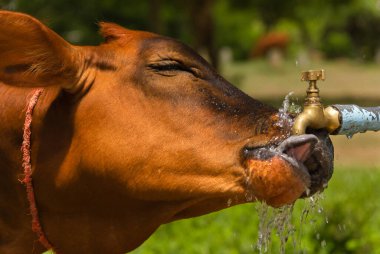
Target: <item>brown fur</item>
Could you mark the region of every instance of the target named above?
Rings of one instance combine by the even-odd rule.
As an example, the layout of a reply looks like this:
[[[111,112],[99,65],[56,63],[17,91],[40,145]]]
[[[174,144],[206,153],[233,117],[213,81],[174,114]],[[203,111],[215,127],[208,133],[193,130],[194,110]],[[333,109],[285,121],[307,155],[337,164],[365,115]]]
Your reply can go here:
[[[25,108],[32,87],[44,86],[45,90],[35,109],[32,131],[32,150],[33,182],[42,225],[50,242],[62,253],[121,253],[134,249],[150,236],[161,224],[184,218],[196,216],[228,207],[230,199],[233,205],[246,202],[247,193],[267,201],[276,206],[292,202],[302,194],[297,176],[290,174],[275,184],[279,189],[274,193],[267,192],[266,185],[257,183],[281,177],[281,169],[291,171],[289,164],[277,158],[273,166],[267,161],[245,161],[240,154],[244,145],[261,146],[286,137],[286,131],[275,125],[277,111],[249,97],[231,85],[212,70],[207,63],[187,47],[173,40],[149,33],[128,30],[113,24],[101,24],[102,32],[108,42],[97,47],[82,47],[72,46],[37,20],[25,14],[0,11],[0,212],[0,253],[39,253],[43,251],[31,229],[31,224],[24,186],[18,181],[21,173],[21,155],[20,150]],[[165,59],[173,59],[185,65],[188,70],[156,70],[150,64],[161,63]],[[276,170],[268,174],[255,174],[256,170],[269,172],[275,165]]]

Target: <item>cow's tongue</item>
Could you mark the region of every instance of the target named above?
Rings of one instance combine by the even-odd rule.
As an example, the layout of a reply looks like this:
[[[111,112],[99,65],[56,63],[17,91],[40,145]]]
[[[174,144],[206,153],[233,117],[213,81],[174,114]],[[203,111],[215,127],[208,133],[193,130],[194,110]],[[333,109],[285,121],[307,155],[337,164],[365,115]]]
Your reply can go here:
[[[283,142],[282,141],[281,145],[277,148],[281,150],[281,152],[286,154],[292,157],[298,161],[301,162],[305,162],[309,157],[313,150],[315,145],[318,141],[318,138],[314,135],[310,134],[306,134],[308,135],[292,136],[290,137]]]
[[[304,134],[306,135],[292,136],[285,140],[278,146],[276,150],[281,153],[282,157],[296,167],[304,170],[307,172],[306,168],[303,164],[310,156],[313,150],[315,145],[318,141],[317,136],[310,134]]]
[[[289,155],[300,161],[305,161],[310,154],[314,148],[315,144],[318,142],[318,138],[315,135],[311,134],[304,134],[306,135],[291,136],[282,142],[277,148],[278,151]]]
[[[311,152],[311,145],[310,143],[306,143],[299,146],[291,148],[286,151],[287,152],[285,153],[294,158],[298,161],[303,162],[308,158]]]

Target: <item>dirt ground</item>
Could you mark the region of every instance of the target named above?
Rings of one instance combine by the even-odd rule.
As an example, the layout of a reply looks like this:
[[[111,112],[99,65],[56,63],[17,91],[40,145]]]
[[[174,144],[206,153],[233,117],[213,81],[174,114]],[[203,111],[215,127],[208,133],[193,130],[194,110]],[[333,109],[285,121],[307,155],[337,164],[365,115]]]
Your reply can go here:
[[[271,103],[278,106],[288,92],[294,92],[293,99],[300,104],[302,104],[306,89],[308,83],[300,81],[300,74],[303,70],[314,69],[325,69],[326,73],[326,80],[319,82],[320,93],[323,100],[327,105],[331,103],[340,103],[355,104],[369,106],[380,106],[380,65],[366,64],[347,61],[323,62],[316,62],[307,66],[300,67],[296,62],[287,62],[281,67],[272,67],[263,61],[255,61],[253,62],[236,63],[223,66],[222,73],[230,82],[239,87],[247,93],[255,98]],[[331,136],[335,147],[336,166],[340,166],[358,168],[376,167],[380,169],[380,132],[368,132],[363,134],[356,134],[351,140],[344,136]]]

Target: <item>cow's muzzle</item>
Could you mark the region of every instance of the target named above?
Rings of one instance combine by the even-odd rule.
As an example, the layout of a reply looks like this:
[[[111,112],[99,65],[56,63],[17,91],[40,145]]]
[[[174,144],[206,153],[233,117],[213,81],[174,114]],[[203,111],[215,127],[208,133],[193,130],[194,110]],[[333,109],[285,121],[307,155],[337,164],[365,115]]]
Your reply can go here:
[[[265,147],[255,148],[244,147],[243,154],[248,168],[252,172],[250,176],[253,183],[253,191],[257,193],[258,198],[270,203],[271,202],[276,206],[292,202],[297,198],[311,195],[326,188],[328,181],[331,177],[333,172],[333,147],[327,133],[323,131],[317,131],[312,134],[308,134],[296,136],[291,136],[278,144]]]

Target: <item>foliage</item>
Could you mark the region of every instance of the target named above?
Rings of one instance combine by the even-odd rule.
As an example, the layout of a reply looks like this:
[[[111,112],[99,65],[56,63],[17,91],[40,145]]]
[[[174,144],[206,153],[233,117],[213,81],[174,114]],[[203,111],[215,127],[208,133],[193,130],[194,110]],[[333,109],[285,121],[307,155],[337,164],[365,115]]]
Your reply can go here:
[[[350,38],[346,33],[338,32],[331,32],[326,36],[325,41],[321,48],[329,58],[341,57],[348,56],[352,53],[353,49],[352,43]]]
[[[363,8],[354,13],[351,13],[347,20],[346,29],[347,32],[350,37],[355,48],[356,57],[357,56],[366,60],[372,60],[379,51],[380,49],[379,43],[380,41],[380,17],[378,13],[374,13],[373,10]]]
[[[229,0],[208,0],[213,2],[212,15],[214,21],[208,25],[213,26],[212,30],[215,35],[209,39],[216,41],[212,44],[214,48],[230,47],[234,52],[235,57],[239,59],[247,58],[256,41],[267,32],[278,30],[290,33],[292,44],[290,53],[295,54],[300,50],[307,49],[318,49],[324,51],[328,57],[358,57],[365,55],[370,61],[377,53],[380,42],[380,7],[377,0],[290,0],[286,1],[276,0],[241,0],[237,1]],[[97,44],[102,39],[95,34],[97,21],[111,21],[125,26],[132,29],[149,30],[179,39],[189,44],[196,45],[201,32],[194,28],[194,22],[199,18],[205,5],[201,5],[202,1],[149,0],[141,1],[99,0],[0,0],[0,7],[29,13],[39,18],[71,42],[81,44]],[[283,23],[291,24],[292,30],[287,30]]]
[[[233,50],[235,58],[240,59],[248,58],[249,53],[253,46],[253,42],[258,40],[260,36],[264,33],[265,28],[263,23],[258,19],[254,10],[247,8],[241,9],[235,4],[239,2],[233,2],[225,0],[217,1],[214,7],[214,15],[216,26],[216,31],[221,31],[216,34],[217,47],[221,48],[224,47],[229,47]]]

